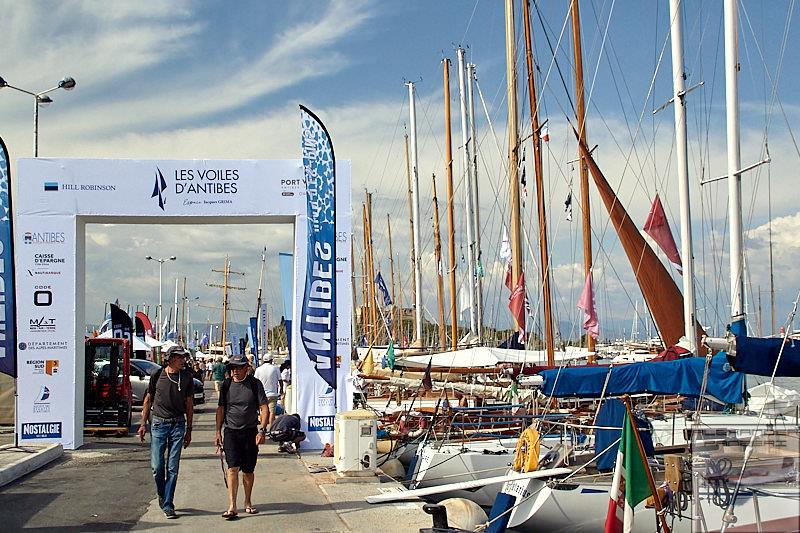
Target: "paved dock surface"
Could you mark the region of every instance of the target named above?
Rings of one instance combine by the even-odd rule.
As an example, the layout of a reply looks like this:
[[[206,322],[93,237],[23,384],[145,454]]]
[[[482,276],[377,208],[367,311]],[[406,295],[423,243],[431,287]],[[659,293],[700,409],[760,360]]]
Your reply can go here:
[[[239,520],[226,522],[220,515],[227,509],[227,496],[219,460],[213,445],[216,393],[207,389],[209,403],[196,409],[192,445],[183,452],[175,500],[178,520],[167,520],[158,506],[149,465],[149,445],[142,447],[133,433],[123,438],[91,438],[81,450],[65,453],[61,459],[0,489],[0,508],[4,517],[2,531],[111,531],[132,530],[209,531],[222,529],[233,531],[327,532],[376,531],[417,532],[420,527],[431,527],[431,518],[421,510],[421,503],[409,502],[371,506],[363,500],[368,495],[396,489],[397,484],[391,481],[366,483],[335,483],[335,474],[327,472],[311,474],[308,467],[331,465],[329,460],[310,452],[298,456],[279,453],[273,442],[261,446],[252,503],[260,512],[252,516],[243,512],[243,488],[239,493]]]

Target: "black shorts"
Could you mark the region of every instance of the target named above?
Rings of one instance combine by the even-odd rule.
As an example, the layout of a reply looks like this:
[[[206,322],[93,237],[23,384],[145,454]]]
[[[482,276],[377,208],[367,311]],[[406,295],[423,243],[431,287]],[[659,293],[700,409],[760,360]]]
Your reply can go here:
[[[223,445],[226,460],[228,467],[239,467],[243,473],[253,473],[257,461],[258,451],[258,447],[255,441],[258,431],[257,427],[241,429],[234,429],[226,428],[224,432]]]

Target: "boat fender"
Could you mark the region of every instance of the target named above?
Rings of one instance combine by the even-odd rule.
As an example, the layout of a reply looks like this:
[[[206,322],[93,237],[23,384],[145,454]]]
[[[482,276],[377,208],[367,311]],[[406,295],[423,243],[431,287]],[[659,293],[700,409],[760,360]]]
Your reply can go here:
[[[516,445],[513,469],[518,472],[531,472],[537,469],[539,460],[540,444],[539,432],[534,427],[530,427],[523,431]]]
[[[458,530],[473,531],[480,525],[485,524],[488,520],[486,512],[476,503],[470,500],[462,498],[449,498],[438,503],[445,508],[449,528],[460,528]]]

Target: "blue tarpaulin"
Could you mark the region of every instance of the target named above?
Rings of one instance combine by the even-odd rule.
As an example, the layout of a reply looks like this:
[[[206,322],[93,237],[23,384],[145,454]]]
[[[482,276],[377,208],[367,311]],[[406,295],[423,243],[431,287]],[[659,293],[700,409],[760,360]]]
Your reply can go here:
[[[758,338],[736,335],[736,354],[731,363],[737,371],[749,374],[763,376],[772,376],[777,359],[780,353],[780,362],[777,369],[776,377],[800,377],[800,342],[788,338],[781,354],[782,338]]]
[[[597,417],[597,425],[603,427],[617,427],[621,429],[606,429],[596,430],[595,445],[596,454],[602,452],[610,445],[612,447],[596,460],[596,466],[599,471],[603,472],[612,470],[615,465],[619,443],[611,445],[621,437],[622,428],[627,412],[624,403],[617,399],[608,399],[603,402]],[[640,437],[646,455],[652,456],[654,452],[651,431],[640,431]],[[635,415],[635,422],[638,428],[651,429],[650,422]]]
[[[544,379],[543,393],[549,396],[566,397],[597,398],[603,394],[604,384],[609,373],[608,383],[605,388],[605,396],[645,393],[656,394],[677,394],[696,397],[700,395],[705,365],[705,357],[690,357],[673,361],[631,363],[612,367],[604,366],[591,366],[546,370],[540,373]],[[743,374],[731,370],[724,351],[713,356],[710,366],[706,394],[726,403],[738,403],[742,402]]]

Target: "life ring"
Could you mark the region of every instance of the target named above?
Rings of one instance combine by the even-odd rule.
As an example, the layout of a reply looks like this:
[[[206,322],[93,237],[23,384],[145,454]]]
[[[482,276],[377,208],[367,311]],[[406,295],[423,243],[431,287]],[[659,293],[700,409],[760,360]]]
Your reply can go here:
[[[540,448],[540,440],[538,431],[534,427],[530,427],[523,431],[516,445],[513,469],[518,472],[528,472],[535,471],[538,467]]]

